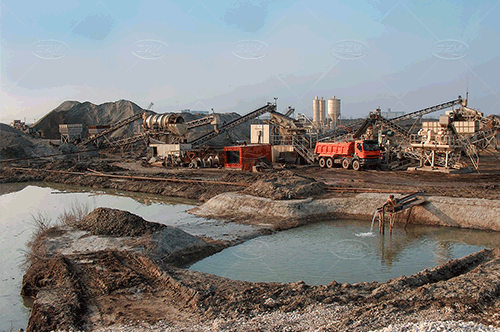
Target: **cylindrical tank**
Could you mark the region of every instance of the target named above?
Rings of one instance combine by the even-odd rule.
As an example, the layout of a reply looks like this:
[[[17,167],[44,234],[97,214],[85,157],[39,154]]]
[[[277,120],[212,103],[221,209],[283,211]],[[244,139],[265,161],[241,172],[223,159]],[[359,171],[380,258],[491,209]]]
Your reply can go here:
[[[331,123],[331,127],[332,129],[336,128],[338,123],[337,123],[341,113],[340,108],[340,99],[336,99],[334,95],[333,98],[328,100],[328,114],[332,121]]]
[[[166,113],[164,114],[160,114],[150,115],[145,118],[143,122],[145,128],[150,129],[155,129],[153,128],[161,129],[167,129],[169,124],[176,124],[184,122],[184,118],[177,114],[173,113]]]
[[[319,122],[322,127],[325,123],[326,119],[326,109],[325,105],[326,101],[325,101],[322,96],[319,102]]]
[[[317,95],[313,101],[313,124],[317,126],[318,124],[319,126],[320,114],[320,108],[319,104],[320,105],[318,96]]]

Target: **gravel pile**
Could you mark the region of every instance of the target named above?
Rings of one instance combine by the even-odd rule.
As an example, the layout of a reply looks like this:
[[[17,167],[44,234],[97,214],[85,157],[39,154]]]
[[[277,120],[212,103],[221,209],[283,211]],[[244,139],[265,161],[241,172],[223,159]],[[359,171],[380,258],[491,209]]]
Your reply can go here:
[[[112,326],[95,330],[94,332],[144,332],[148,331],[153,332],[170,332],[179,331],[188,332],[221,331],[227,332],[262,331],[328,331],[327,327],[332,321],[332,317],[339,316],[346,313],[348,309],[348,306],[328,305],[319,305],[309,307],[302,312],[295,311],[291,312],[276,312],[265,314],[256,315],[255,317],[241,317],[237,319],[217,319],[190,326],[171,326],[167,322],[161,321],[153,325],[142,322],[136,324],[124,326]]]
[[[13,128],[6,124],[0,123],[0,160],[15,159],[20,158],[35,157],[47,155],[59,154],[57,149],[49,144],[49,142],[42,140],[33,138],[19,130]]]
[[[140,236],[157,232],[167,227],[167,226],[157,223],[146,221],[141,217],[126,211],[115,209],[101,207],[96,209],[75,225],[77,229],[88,231],[93,235],[98,235],[118,237],[133,236]]]
[[[273,177],[258,180],[242,192],[246,193],[246,194],[278,200],[295,199],[314,196],[324,193],[324,184],[311,178],[294,175],[293,172],[285,171],[283,172],[279,172],[272,176]]]

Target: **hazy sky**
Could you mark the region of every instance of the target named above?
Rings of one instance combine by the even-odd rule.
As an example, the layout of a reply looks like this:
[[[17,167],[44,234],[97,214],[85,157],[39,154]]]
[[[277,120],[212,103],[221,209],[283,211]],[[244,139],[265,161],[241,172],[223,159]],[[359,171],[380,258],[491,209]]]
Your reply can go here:
[[[33,122],[66,100],[89,101],[96,104],[123,99],[130,100],[145,108],[153,101],[158,113],[188,108],[197,110],[234,111],[244,114],[277,97],[280,112],[290,105],[300,113],[311,115],[314,95],[330,98],[334,95],[342,100],[342,117],[361,117],[377,107],[408,112],[464,96],[468,80],[471,107],[478,108],[486,114],[500,114],[500,6],[498,1],[378,1],[374,0],[316,1],[301,2],[292,0],[272,1],[147,1],[141,2],[105,1],[22,1],[6,0],[0,4],[1,61],[0,122],[9,122],[15,118]]]

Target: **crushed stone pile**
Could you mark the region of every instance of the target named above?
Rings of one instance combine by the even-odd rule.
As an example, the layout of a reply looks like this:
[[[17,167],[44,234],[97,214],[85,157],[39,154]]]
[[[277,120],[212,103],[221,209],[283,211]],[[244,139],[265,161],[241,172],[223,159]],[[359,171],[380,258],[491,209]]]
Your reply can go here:
[[[6,124],[0,123],[0,160],[15,159],[34,157],[38,157],[48,155],[60,154],[55,147],[51,146],[49,142],[34,138]]]
[[[319,182],[314,179],[296,175],[289,171],[284,171],[273,174],[269,177],[258,180],[249,187],[244,190],[243,192],[250,195],[278,200],[295,199],[319,195],[323,193],[325,187],[324,183]]]
[[[158,244],[159,252],[174,252],[182,250],[188,247],[199,246],[205,246],[206,244],[204,241],[194,236],[189,234],[178,228],[172,227],[168,227],[163,228],[159,234],[155,236],[155,240]]]
[[[101,207],[96,209],[75,225],[76,228],[90,232],[93,235],[98,235],[118,237],[133,236],[140,236],[157,232],[167,227],[168,226],[157,223],[146,221],[141,217],[126,211],[109,208]]]
[[[34,124],[35,130],[43,132],[44,138],[55,139],[60,138],[59,128],[59,124],[83,124],[83,128],[82,137],[88,137],[88,125],[110,125],[144,111],[141,107],[130,101],[126,100],[121,100],[114,102],[109,102],[97,105],[90,102],[66,101],[48,113]],[[137,133],[139,128],[134,122],[123,127],[111,134],[111,137],[118,138],[130,136],[130,133]]]

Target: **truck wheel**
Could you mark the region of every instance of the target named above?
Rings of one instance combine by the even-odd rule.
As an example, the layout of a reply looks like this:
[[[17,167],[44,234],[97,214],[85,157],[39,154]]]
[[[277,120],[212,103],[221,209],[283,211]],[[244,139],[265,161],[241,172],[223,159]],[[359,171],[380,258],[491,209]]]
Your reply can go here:
[[[352,166],[355,171],[357,171],[360,169],[360,165],[361,166],[359,161],[358,160],[354,160],[352,163]]]
[[[207,159],[203,161],[204,167],[207,168],[212,168],[213,164],[213,160],[212,157],[208,157]]]
[[[328,168],[332,168],[333,166],[333,160],[332,158],[328,158],[326,161],[326,165]]]
[[[350,160],[346,158],[342,160],[342,166],[344,169],[348,169],[350,166]]]
[[[319,160],[319,166],[322,168],[324,168],[326,164],[325,158],[321,157]]]

